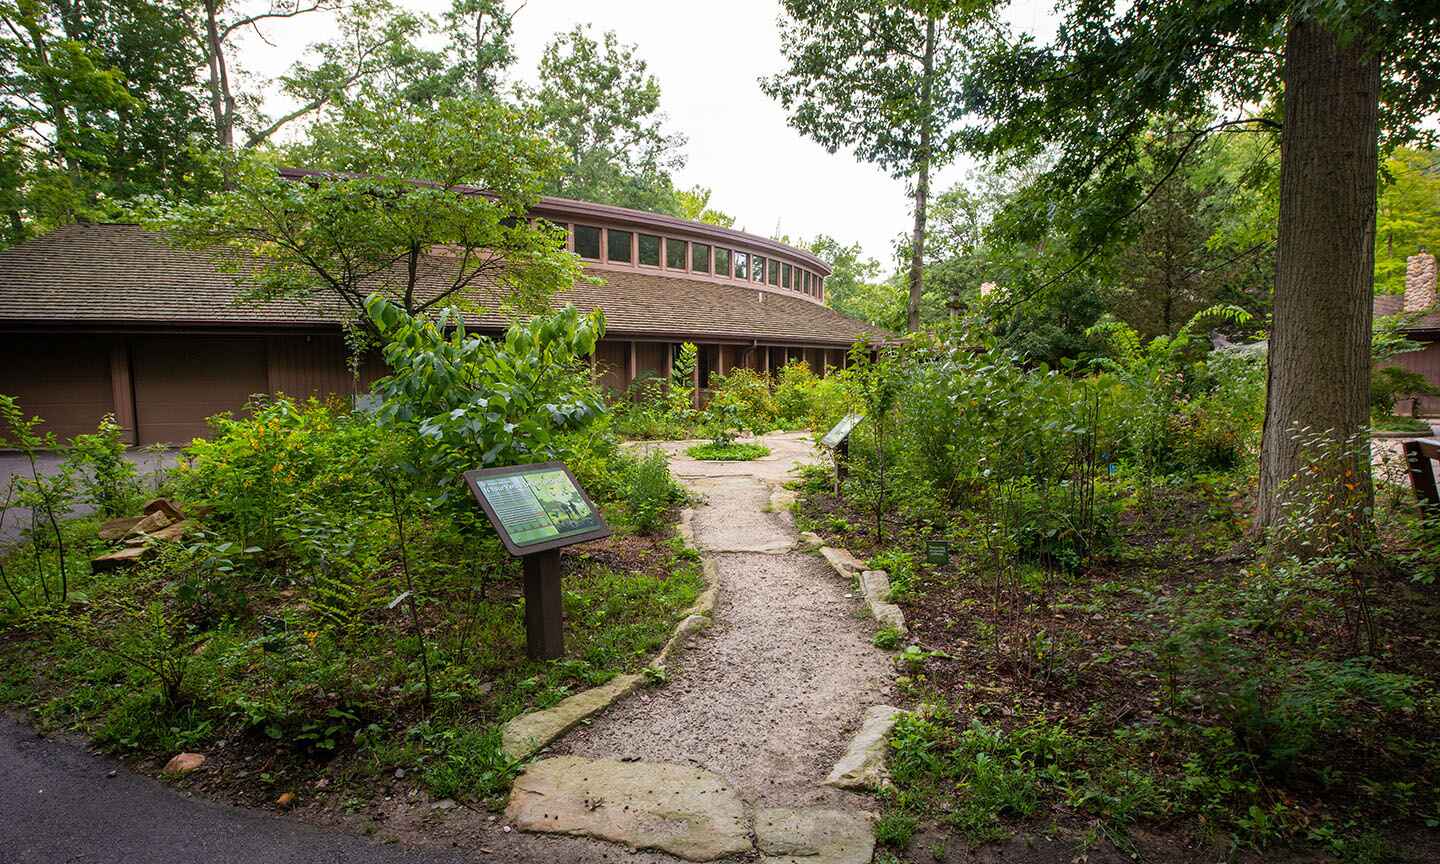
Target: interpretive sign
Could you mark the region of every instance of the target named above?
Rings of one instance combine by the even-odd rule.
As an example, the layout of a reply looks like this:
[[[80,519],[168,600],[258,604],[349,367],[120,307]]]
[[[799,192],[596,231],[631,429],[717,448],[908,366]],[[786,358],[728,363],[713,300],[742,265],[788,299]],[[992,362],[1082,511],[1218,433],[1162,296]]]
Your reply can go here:
[[[465,473],[465,479],[510,552],[519,556],[608,536],[611,532],[564,463],[552,462],[503,468],[473,470]]]
[[[820,442],[821,446],[834,450],[846,441],[856,425],[863,419],[864,415],[857,413],[849,413],[827,432]]]
[[[538,659],[553,659],[563,656],[563,617],[559,548],[608,536],[612,533],[564,463],[552,462],[539,464],[467,471],[463,477],[510,553],[521,558],[524,571],[525,612],[528,656]]]
[[[926,547],[926,561],[930,564],[942,566],[949,563],[950,553],[948,541],[938,540],[932,540],[927,542]]]

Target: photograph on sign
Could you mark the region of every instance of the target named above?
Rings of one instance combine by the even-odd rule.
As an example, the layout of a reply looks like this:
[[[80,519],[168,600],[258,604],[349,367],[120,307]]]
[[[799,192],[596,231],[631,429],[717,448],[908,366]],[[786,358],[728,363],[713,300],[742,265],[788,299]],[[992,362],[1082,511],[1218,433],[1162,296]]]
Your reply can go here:
[[[850,413],[840,420],[821,440],[821,446],[832,450],[839,446],[849,435],[857,424],[862,420],[864,415],[856,413]]]
[[[522,555],[528,547],[567,545],[565,541],[579,542],[608,534],[608,528],[567,469],[558,462],[503,469],[491,469],[466,472],[465,479],[513,553]]]

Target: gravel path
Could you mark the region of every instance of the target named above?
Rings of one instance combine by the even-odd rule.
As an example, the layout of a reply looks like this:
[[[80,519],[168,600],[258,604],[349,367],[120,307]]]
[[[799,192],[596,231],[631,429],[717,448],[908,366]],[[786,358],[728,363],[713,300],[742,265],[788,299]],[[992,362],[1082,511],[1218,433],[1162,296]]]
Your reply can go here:
[[[591,757],[695,764],[720,774],[736,786],[748,803],[769,806],[857,806],[865,800],[819,785],[846,747],[866,708],[884,701],[889,659],[870,644],[875,625],[864,618],[858,594],[815,555],[794,550],[796,539],[789,512],[767,512],[773,486],[788,478],[791,467],[812,456],[807,436],[779,435],[766,438],[773,457],[750,463],[700,463],[683,456],[683,445],[663,445],[672,455],[672,471],[705,499],[695,513],[696,545],[718,565],[719,597],[712,626],[694,639],[671,665],[671,681],[659,690],[643,690],[557,743],[555,751]]]

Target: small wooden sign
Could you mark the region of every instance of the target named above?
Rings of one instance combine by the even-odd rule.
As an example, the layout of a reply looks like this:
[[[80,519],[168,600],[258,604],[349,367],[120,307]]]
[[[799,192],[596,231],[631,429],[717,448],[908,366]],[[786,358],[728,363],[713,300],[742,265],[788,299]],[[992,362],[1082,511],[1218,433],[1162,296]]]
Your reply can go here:
[[[926,561],[930,564],[942,566],[948,564],[950,559],[950,551],[948,542],[940,540],[927,541],[926,548]]]
[[[847,439],[857,424],[864,419],[864,415],[857,413],[849,413],[836,424],[820,441],[820,445],[831,450],[839,448]]]

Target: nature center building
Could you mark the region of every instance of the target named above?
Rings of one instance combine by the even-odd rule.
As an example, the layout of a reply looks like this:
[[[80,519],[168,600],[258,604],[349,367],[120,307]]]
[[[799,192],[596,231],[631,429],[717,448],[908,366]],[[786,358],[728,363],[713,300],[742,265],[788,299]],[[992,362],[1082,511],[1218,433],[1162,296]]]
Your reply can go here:
[[[207,433],[206,418],[222,411],[239,412],[255,393],[283,393],[298,398],[361,394],[386,371],[379,357],[367,357],[354,375],[347,361],[339,305],[320,295],[308,301],[238,302],[244,288],[201,253],[179,250],[135,224],[72,224],[0,252],[0,393],[16,397],[27,414],[40,415],[61,439],[94,429],[102,416],[113,413],[133,444],[182,443]],[[557,198],[543,198],[531,213],[567,229],[567,245],[602,284],[583,282],[557,293],[553,304],[603,310],[608,329],[591,362],[601,388],[618,395],[644,376],[668,377],[681,343],[692,342],[699,348],[693,384],[703,393],[714,377],[742,367],[772,374],[791,360],[805,360],[817,374],[842,365],[856,340],[884,340],[886,332],[843,316],[824,305],[827,265],[808,251],[740,231],[625,208]],[[489,313],[466,321],[477,332],[498,334],[508,322]]]

